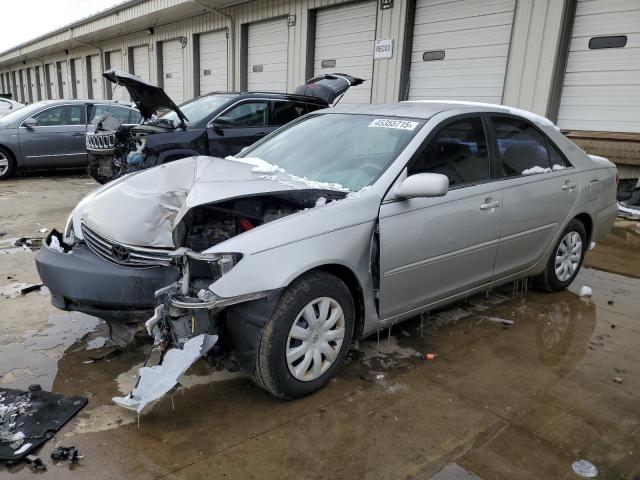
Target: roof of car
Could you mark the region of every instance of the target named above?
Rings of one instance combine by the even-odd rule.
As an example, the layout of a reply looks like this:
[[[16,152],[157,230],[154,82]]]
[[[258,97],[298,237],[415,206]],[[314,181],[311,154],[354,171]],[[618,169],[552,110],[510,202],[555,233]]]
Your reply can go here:
[[[104,100],[77,99],[76,99],[58,99],[54,100],[44,100],[37,102],[43,105],[50,105],[73,104],[84,104],[88,103],[95,104],[107,104],[118,105],[131,108],[135,108],[135,106],[129,103],[116,101]]]
[[[481,112],[486,111],[504,113],[509,113],[520,116],[540,125],[557,128],[549,119],[528,111],[512,107],[496,104],[450,100],[419,100],[417,101],[406,101],[388,104],[338,105],[330,110],[335,113],[349,113],[388,116],[395,116],[409,118],[428,119],[441,112],[453,110],[458,110],[464,112]]]

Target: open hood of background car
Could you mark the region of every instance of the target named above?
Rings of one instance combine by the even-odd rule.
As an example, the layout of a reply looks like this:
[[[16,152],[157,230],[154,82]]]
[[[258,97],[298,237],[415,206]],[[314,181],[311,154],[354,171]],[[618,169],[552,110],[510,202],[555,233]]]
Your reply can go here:
[[[321,99],[330,105],[340,96],[344,94],[351,86],[356,86],[361,84],[365,81],[359,78],[353,77],[349,75],[340,73],[320,75],[309,80],[303,85],[298,87],[295,91],[295,94],[316,97]]]
[[[149,84],[138,77],[129,73],[119,70],[112,69],[103,73],[103,77],[111,82],[125,87],[129,93],[132,100],[135,104],[145,120],[149,120],[160,109],[165,108],[174,111],[183,122],[189,121],[188,119],[175,103],[171,100],[162,88]]]

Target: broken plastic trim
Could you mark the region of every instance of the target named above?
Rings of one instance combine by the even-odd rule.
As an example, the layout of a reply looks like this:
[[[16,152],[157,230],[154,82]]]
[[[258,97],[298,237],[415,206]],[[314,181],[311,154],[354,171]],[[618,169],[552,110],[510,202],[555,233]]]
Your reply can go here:
[[[175,307],[187,309],[207,309],[222,308],[244,302],[255,300],[266,297],[269,292],[267,291],[263,291],[232,297],[220,297],[213,295],[214,299],[206,300],[197,299],[193,297],[177,296],[172,297],[171,301],[171,305]]]

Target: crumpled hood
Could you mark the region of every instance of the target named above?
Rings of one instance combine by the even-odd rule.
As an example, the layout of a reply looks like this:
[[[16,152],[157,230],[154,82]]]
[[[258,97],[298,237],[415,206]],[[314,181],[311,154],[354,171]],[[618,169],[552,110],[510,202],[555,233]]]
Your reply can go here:
[[[237,161],[205,156],[186,158],[128,175],[105,185],[81,201],[73,212],[74,231],[80,233],[80,222],[86,223],[88,227],[111,240],[131,246],[175,248],[172,235],[173,229],[190,209],[196,206],[237,197],[298,189],[313,189],[309,184],[283,173],[267,174],[252,171],[255,166]]]
[[[174,111],[183,122],[189,121],[188,119],[175,103],[171,100],[162,88],[148,83],[132,74],[119,70],[112,69],[103,73],[103,77],[112,82],[125,87],[129,93],[132,100],[136,105],[145,120],[149,120],[160,108],[166,108]]]

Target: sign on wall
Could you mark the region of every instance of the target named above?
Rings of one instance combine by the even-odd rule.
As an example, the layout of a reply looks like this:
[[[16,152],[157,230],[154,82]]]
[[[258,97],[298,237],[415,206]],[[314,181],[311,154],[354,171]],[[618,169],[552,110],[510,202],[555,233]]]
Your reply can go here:
[[[374,54],[374,59],[379,59],[392,58],[393,52],[393,39],[375,39]]]

